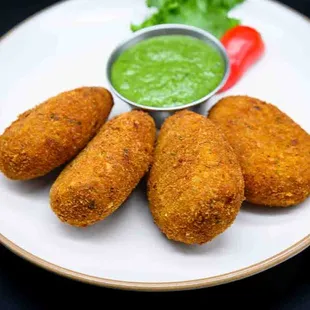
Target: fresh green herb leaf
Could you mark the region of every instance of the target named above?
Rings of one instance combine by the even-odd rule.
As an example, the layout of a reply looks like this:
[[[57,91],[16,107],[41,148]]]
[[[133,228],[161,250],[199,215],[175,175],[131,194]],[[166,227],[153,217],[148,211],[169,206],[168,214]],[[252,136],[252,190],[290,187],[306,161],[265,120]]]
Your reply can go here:
[[[190,25],[198,27],[210,32],[214,35],[219,38],[228,30],[240,24],[240,20],[228,17],[229,11],[237,5],[245,1],[246,0],[147,0],[147,6],[156,8],[159,10],[139,25],[131,25],[132,32],[140,29],[159,24],[173,23]]]
[[[146,3],[147,1],[147,6],[150,7],[155,7],[159,9],[164,4],[165,0],[147,0]]]

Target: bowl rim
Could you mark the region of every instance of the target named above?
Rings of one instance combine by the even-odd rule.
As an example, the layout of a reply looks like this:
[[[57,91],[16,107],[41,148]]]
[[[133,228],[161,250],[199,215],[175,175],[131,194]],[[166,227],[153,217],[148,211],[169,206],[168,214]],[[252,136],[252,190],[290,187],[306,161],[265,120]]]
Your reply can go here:
[[[106,76],[108,83],[109,87],[116,96],[123,101],[132,106],[138,108],[145,110],[152,111],[176,111],[192,107],[201,104],[205,102],[218,92],[225,84],[229,76],[230,72],[230,63],[228,55],[222,43],[213,35],[209,32],[194,26],[185,25],[181,24],[162,24],[153,26],[152,26],[139,30],[134,33],[128,38],[124,40],[115,47],[112,51],[108,59],[106,67]],[[220,53],[224,61],[225,69],[223,77],[220,83],[212,91],[208,93],[203,97],[189,103],[178,106],[166,107],[156,107],[139,104],[127,98],[118,92],[114,87],[110,77],[110,71],[115,60],[113,60],[114,58],[123,47],[143,35],[157,30],[172,30],[170,29],[185,30],[195,32],[208,39],[217,49]],[[148,38],[146,38],[141,40],[142,41]],[[190,36],[190,34],[186,34]]]

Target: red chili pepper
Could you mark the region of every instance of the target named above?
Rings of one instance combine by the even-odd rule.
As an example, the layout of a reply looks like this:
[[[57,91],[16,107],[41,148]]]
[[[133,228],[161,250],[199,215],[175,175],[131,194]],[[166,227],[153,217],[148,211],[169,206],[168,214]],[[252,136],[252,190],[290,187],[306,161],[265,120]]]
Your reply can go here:
[[[221,41],[227,51],[230,62],[230,75],[225,85],[220,91],[224,91],[232,87],[242,76],[247,70],[250,67],[261,57],[265,49],[264,43],[261,36],[259,32],[252,28],[247,26],[237,26],[227,31],[221,39]]]

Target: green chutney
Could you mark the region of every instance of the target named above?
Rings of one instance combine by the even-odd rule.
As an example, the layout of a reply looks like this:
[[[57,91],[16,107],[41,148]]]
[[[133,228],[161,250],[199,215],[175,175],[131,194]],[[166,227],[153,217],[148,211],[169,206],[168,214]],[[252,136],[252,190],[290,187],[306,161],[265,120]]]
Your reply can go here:
[[[156,107],[172,107],[187,104],[199,99],[205,96],[217,87],[223,78],[225,67],[224,61],[219,51],[214,47],[201,40],[185,35],[164,35],[145,40],[124,51],[113,64],[111,74],[112,83],[115,89],[126,98],[141,105]]]

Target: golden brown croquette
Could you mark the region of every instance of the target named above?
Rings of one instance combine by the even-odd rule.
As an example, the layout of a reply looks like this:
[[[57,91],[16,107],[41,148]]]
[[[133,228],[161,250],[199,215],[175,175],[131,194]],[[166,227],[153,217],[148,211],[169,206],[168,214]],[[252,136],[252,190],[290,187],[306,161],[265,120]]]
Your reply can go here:
[[[95,137],[88,145],[64,170],[60,175],[52,187],[50,194],[51,207],[58,217],[62,221],[75,226],[87,226],[95,223],[105,218],[113,212],[123,203],[133,190],[143,176],[148,170],[153,157],[153,151],[155,139],[155,125],[153,120],[148,114],[141,111],[132,111],[118,116],[106,123]]]
[[[164,234],[170,239],[188,244],[202,244],[209,241],[225,230],[233,223],[239,210],[244,197],[244,185],[241,170],[235,155],[223,136],[211,121],[196,113],[185,110],[175,114],[167,119],[161,128],[155,151],[154,163],[151,169],[148,184],[148,195],[151,211],[155,222]]]
[[[32,109],[25,112],[18,117],[4,132],[0,137],[0,169],[8,178],[16,180],[26,180],[42,176],[71,159],[83,148],[97,132],[108,116],[113,105],[113,100],[111,94],[106,89],[98,87],[84,87],[65,92],[51,98]]]
[[[209,118],[217,124],[224,132],[229,142],[234,149],[240,162],[245,182],[245,195],[248,202],[261,205],[285,207],[300,203],[310,195],[310,136],[290,118],[275,106],[247,96],[232,96],[220,100],[210,111]]]

